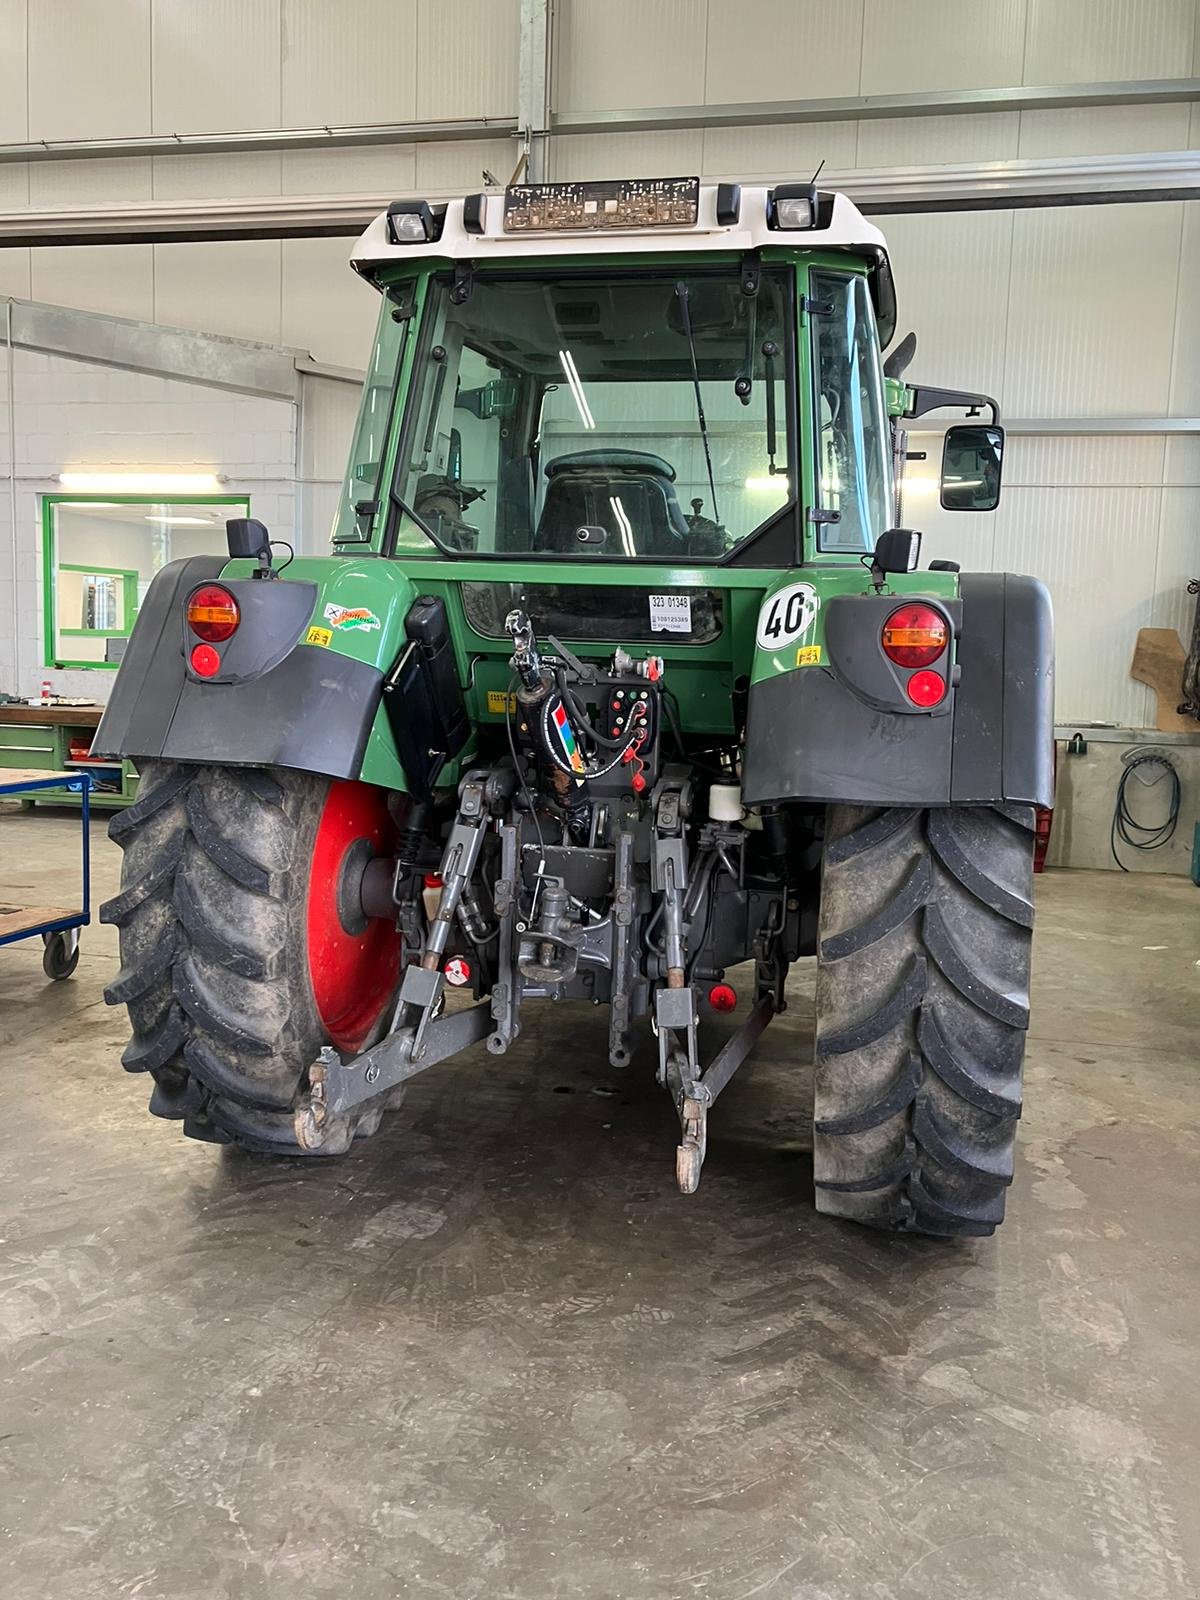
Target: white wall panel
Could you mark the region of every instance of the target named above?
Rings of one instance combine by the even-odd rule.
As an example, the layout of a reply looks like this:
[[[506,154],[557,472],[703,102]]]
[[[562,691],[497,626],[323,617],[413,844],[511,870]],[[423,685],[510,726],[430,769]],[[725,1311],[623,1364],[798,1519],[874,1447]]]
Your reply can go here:
[[[562,0],[556,26],[558,74],[556,105],[561,110],[616,109],[638,106],[698,103],[705,99],[705,72],[707,0],[657,0],[650,6],[643,0]]]
[[[1181,202],[1149,205],[1083,207],[1014,213],[1013,265],[1009,304],[1007,411],[1012,415],[1035,416],[1166,414],[1183,209]]]
[[[1029,8],[1024,81],[1033,85],[1187,76],[1191,69],[1195,23],[1195,0],[1028,0]]]
[[[516,142],[483,141],[435,142],[419,144],[415,147],[415,173],[414,182],[418,192],[440,192],[477,189],[483,186],[482,174],[485,167],[502,183],[506,183],[517,162],[518,150]]]
[[[28,0],[29,74],[29,138],[61,139],[140,134],[150,132],[150,0]]]
[[[252,197],[278,195],[281,191],[281,156],[277,152],[207,155],[174,155],[152,158],[154,197],[159,200]]]
[[[16,207],[29,205],[29,163],[13,163],[0,166],[0,205]]]
[[[552,145],[550,177],[558,180],[595,178],[603,179],[621,176],[688,176],[699,173],[703,159],[705,133],[696,130],[602,135],[559,139]]]
[[[28,75],[27,0],[0,0],[0,140],[17,142],[28,138]]]
[[[417,117],[432,119],[513,115],[517,106],[517,46],[519,14],[518,0],[417,0]]]
[[[81,160],[30,164],[28,177],[29,203],[35,207],[50,207],[78,203],[90,205],[100,204],[107,200],[149,200],[152,196],[152,170],[150,157],[132,160]]]
[[[1105,486],[1158,487],[1163,481],[1166,440],[1163,435],[1049,436],[1010,434],[1005,446],[1004,481],[1006,487],[1101,487]]]
[[[345,468],[361,396],[361,386],[321,377],[304,377],[303,385],[300,471],[305,478],[323,480],[340,484]]]
[[[1200,205],[1189,203],[1184,206],[1177,284],[1177,303],[1170,379],[1169,410],[1175,416],[1200,416]]]
[[[853,95],[859,92],[864,0],[793,0],[781,6],[778,0],[709,0],[707,24],[707,61],[703,93],[695,97],[711,103]]]
[[[125,245],[100,247],[84,246],[32,251],[31,294],[33,299],[142,320],[154,320],[153,267],[153,245]]]
[[[799,178],[809,178],[823,160],[830,169],[843,169],[855,166],[857,125],[851,122],[828,122],[742,128],[711,128],[703,131],[701,169],[706,176],[726,176],[748,182],[757,176],[774,177],[794,174]]]
[[[281,240],[182,243],[154,246],[155,318],[158,322],[260,342],[280,343],[282,335],[281,278]]]
[[[1187,149],[1192,108],[1184,104],[1076,108],[1020,113],[1019,156],[1026,160],[1064,155],[1079,156]]]
[[[859,122],[856,166],[864,168],[1010,160],[1017,156],[1020,112],[972,116],[952,116],[870,120]]]
[[[314,0],[283,0],[282,120],[285,126],[407,120],[416,116],[417,0],[340,0],[333,5]]]
[[[962,0],[867,0],[862,41],[862,94],[1005,86],[1020,83],[1024,39],[1026,0],[992,0],[964,4]]]
[[[994,560],[998,570],[1030,573],[1049,584],[1054,602],[1057,649],[1056,713],[1061,720],[1105,720],[1136,727],[1145,725],[1146,689],[1128,676],[1138,628],[1153,625],[1155,607],[1150,578],[1154,571],[1161,489],[1016,488],[1006,491],[998,511]]]
[[[1180,435],[1166,439],[1164,484],[1177,486],[1200,486],[1200,435]]]
[[[374,194],[410,194],[416,182],[416,155],[414,146],[383,146],[365,149],[288,151],[282,154],[282,192],[288,195],[311,194],[325,195]]]
[[[1013,214],[1001,212],[981,212],[962,215],[903,216],[883,219],[892,253],[898,304],[898,334],[914,329],[918,337],[918,355],[907,376],[938,386],[978,389],[999,396],[1006,412],[1014,411],[1006,376],[1006,341],[1008,337],[1008,295]]]
[[[27,298],[32,297],[31,277],[32,271],[30,250],[25,248],[2,248],[0,252],[0,295]]]
[[[1163,489],[1155,577],[1151,626],[1176,628],[1186,649],[1189,643],[1198,598],[1187,593],[1187,583],[1200,577],[1200,487],[1170,487]]]
[[[153,129],[157,132],[199,132],[275,127],[280,121],[281,0],[156,0],[152,0]]]
[[[282,344],[309,352],[316,360],[362,369],[367,366],[378,309],[377,293],[350,270],[348,263],[352,240],[335,238],[288,240],[282,242]]]

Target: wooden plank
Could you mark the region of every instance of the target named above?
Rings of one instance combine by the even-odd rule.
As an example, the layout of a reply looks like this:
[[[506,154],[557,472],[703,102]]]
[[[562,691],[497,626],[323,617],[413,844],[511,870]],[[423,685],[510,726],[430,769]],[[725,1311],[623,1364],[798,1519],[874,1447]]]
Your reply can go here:
[[[0,907],[0,938],[79,915],[79,908],[69,909],[47,906],[15,908]]]
[[[1141,628],[1138,633],[1130,673],[1132,677],[1152,688],[1156,696],[1156,727],[1159,731],[1182,732],[1197,732],[1196,720],[1180,713],[1177,708],[1183,698],[1182,681],[1186,652],[1176,630],[1168,628]]]
[[[76,779],[80,776],[80,771],[59,771],[43,769],[6,768],[0,765],[0,791],[7,785],[53,781],[64,782]]]
[[[20,704],[0,704],[0,724],[21,725],[55,725],[94,728],[99,724],[103,711],[101,706],[86,707],[32,706]]]

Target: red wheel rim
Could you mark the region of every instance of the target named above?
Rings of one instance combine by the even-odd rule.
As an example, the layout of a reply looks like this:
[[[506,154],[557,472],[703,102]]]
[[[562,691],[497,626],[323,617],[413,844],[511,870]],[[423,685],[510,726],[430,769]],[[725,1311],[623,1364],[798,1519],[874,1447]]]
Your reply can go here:
[[[330,787],[314,839],[307,911],[307,937],[310,980],[318,1014],[331,1042],[342,1050],[357,1050],[365,1042],[393,996],[401,961],[401,937],[393,925],[383,919],[370,919],[358,931],[346,929],[339,911],[339,893],[352,851],[361,858],[360,840],[368,842],[374,855],[390,855],[394,831],[383,789],[355,781],[335,781]]]

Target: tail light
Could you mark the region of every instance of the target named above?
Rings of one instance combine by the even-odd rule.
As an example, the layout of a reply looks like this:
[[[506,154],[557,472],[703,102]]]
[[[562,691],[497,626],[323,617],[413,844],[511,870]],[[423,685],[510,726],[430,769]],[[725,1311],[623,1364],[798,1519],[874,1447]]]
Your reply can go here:
[[[900,607],[889,615],[883,626],[881,637],[882,648],[889,659],[898,665],[907,668],[928,668],[946,649],[949,639],[949,629],[944,615],[927,605],[912,603]]]
[[[732,1012],[737,1006],[737,994],[733,987],[723,982],[712,985],[708,994],[708,1001],[713,1010],[722,1013]]]
[[[213,584],[204,586],[194,592],[187,603],[186,618],[188,626],[197,637],[211,644],[228,640],[236,630],[240,621],[240,612],[236,599],[225,587]]]

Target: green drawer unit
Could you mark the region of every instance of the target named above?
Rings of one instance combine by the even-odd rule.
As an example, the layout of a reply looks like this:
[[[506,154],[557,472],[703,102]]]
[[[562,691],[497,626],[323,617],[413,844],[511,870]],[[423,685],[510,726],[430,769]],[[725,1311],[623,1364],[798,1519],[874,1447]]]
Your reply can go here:
[[[130,760],[96,761],[72,756],[71,745],[91,741],[98,721],[98,710],[85,718],[65,707],[52,707],[43,712],[37,707],[0,706],[0,773],[5,769],[86,770],[94,780],[90,798],[92,810],[115,810],[127,806],[137,797],[138,773]],[[80,795],[64,789],[45,789],[20,802],[25,810],[41,805],[80,807]]]
[[[0,724],[0,768],[31,768],[60,770],[58,729],[49,725],[12,724]]]

